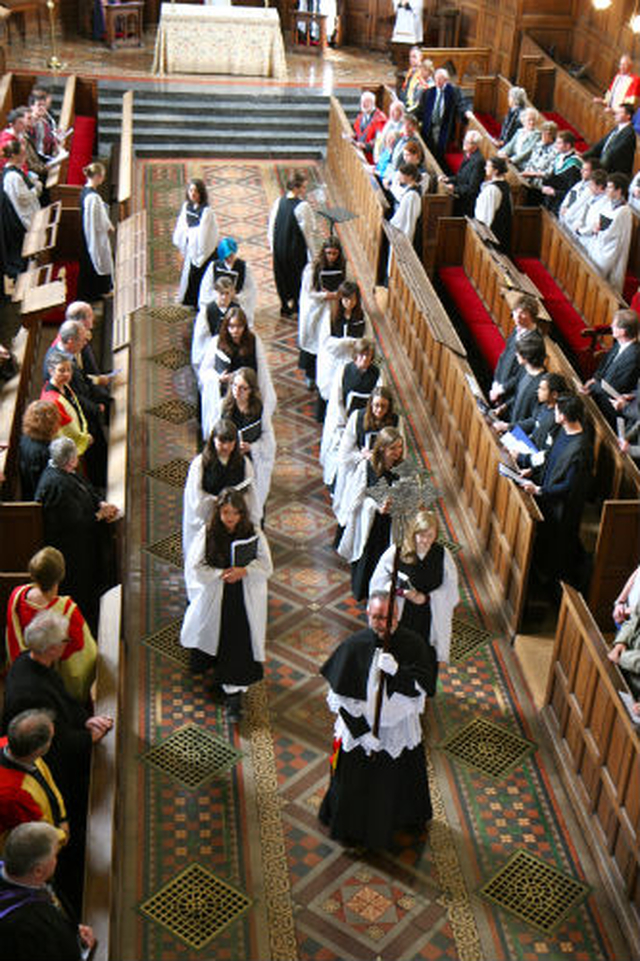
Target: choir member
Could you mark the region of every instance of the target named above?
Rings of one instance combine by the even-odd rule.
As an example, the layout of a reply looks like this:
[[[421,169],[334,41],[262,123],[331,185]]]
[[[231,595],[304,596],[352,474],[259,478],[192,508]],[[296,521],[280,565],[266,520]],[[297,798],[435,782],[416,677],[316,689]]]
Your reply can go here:
[[[197,653],[192,662],[194,667],[212,668],[214,685],[226,697],[230,721],[239,722],[241,715],[241,697],[249,685],[262,679],[265,650],[267,611],[267,582],[273,570],[269,547],[263,533],[252,524],[242,493],[226,488],[217,498],[209,525],[200,528],[185,560],[185,578],[189,603],[181,630],[181,644]]]
[[[324,242],[318,255],[313,262],[306,265],[302,277],[299,306],[298,333],[300,351],[299,366],[304,372],[306,385],[310,390],[316,385],[316,360],[318,352],[320,333],[324,318],[331,315],[332,304],[339,298],[338,290],[346,276],[346,263],[340,242],[337,238],[330,238]]]
[[[268,241],[272,252],[275,281],[281,305],[280,314],[285,317],[290,317],[297,312],[303,270],[308,260],[313,258],[315,247],[315,216],[311,207],[305,198],[308,185],[308,177],[302,172],[298,170],[287,184],[287,193],[274,204],[271,210],[268,225]]]
[[[2,147],[2,154],[6,161],[0,175],[0,259],[3,272],[14,280],[27,268],[27,260],[21,255],[24,237],[32,222],[34,216],[40,209],[37,185],[24,170],[26,156],[23,144],[17,140],[11,140]]]
[[[236,294],[232,279],[228,277],[221,276],[215,282],[211,299],[201,303],[194,326],[191,345],[191,363],[200,386],[200,368],[212,337],[218,336],[222,322],[231,308],[240,306],[236,298]]]
[[[106,174],[104,165],[96,161],[83,169],[86,182],[80,193],[81,227],[80,266],[78,285],[78,299],[92,303],[111,291],[113,284],[113,259],[109,234],[114,229],[109,218],[108,207],[98,193],[98,187],[103,184]]]
[[[205,271],[215,254],[218,237],[218,227],[215,215],[208,201],[207,190],[204,180],[194,178],[189,182],[186,192],[186,199],[179,213],[173,235],[173,243],[179,250],[183,258],[183,263],[178,294],[178,301],[187,306],[198,307],[200,286]]]
[[[235,299],[244,311],[252,328],[254,322],[257,298],[257,287],[253,273],[248,263],[238,255],[238,243],[233,237],[225,237],[219,242],[217,250],[217,258],[207,268],[200,287],[199,306],[207,305],[214,297],[214,291],[217,281],[224,278],[231,281],[235,289]]]
[[[326,313],[323,319],[319,337],[319,344],[316,368],[316,379],[319,395],[320,421],[324,420],[324,410],[329,399],[332,385],[335,379],[352,357],[353,348],[356,340],[370,335],[362,304],[360,288],[354,281],[345,281],[339,289],[336,313],[332,316]]]
[[[241,454],[250,460],[255,474],[254,486],[259,516],[264,517],[264,508],[269,492],[276,450],[276,441],[270,417],[265,413],[255,371],[250,368],[241,368],[234,373],[230,389],[223,404],[222,411],[223,417],[233,422],[238,430],[238,445]]]

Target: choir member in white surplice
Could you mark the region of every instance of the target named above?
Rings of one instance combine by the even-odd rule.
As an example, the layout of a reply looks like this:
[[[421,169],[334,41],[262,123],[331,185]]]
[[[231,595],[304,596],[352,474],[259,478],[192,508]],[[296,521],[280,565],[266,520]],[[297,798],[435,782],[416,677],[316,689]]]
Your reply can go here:
[[[325,317],[331,315],[332,303],[338,299],[338,289],[346,277],[346,263],[340,242],[336,237],[325,240],[319,253],[312,263],[307,264],[303,272],[300,293],[298,325],[298,339],[300,351],[298,365],[304,373],[307,389],[315,387],[317,359],[321,326]]]
[[[392,43],[421,44],[423,40],[423,0],[394,0],[395,21],[393,34],[391,39]]]
[[[214,427],[201,453],[194,458],[189,468],[183,496],[182,534],[183,556],[187,556],[200,529],[209,523],[216,498],[224,488],[236,488],[243,491],[251,519],[258,524],[263,512],[258,507],[254,483],[255,479],[253,465],[250,459],[241,453],[237,430],[233,422],[222,418]]]
[[[206,185],[201,179],[193,178],[187,187],[186,198],[179,213],[173,235],[173,243],[179,250],[183,257],[183,263],[178,294],[178,301],[186,306],[198,307],[201,280],[215,251],[218,240],[218,224],[214,213],[208,202]]]
[[[587,238],[585,245],[587,252],[605,278],[617,292],[622,293],[625,279],[631,241],[633,221],[633,214],[626,201],[630,179],[623,173],[613,173],[608,175],[607,188],[608,205],[601,211],[599,228],[593,237]]]
[[[218,245],[218,258],[207,267],[200,286],[199,307],[207,306],[214,298],[218,280],[227,278],[232,282],[235,288],[235,300],[243,309],[247,317],[250,327],[253,327],[257,300],[257,288],[255,279],[250,266],[246,261],[238,256],[238,245],[235,239],[231,237],[224,237]]]
[[[229,311],[234,307],[239,307],[231,278],[220,277],[215,283],[213,294],[210,300],[205,303],[201,303],[194,325],[191,346],[191,364],[196,376],[199,388],[201,389],[200,374],[200,368],[212,338],[218,335],[223,320]]]
[[[251,523],[242,493],[234,490],[224,490],[216,500],[211,520],[207,526],[200,529],[185,560],[185,579],[189,604],[185,613],[180,639],[181,645],[192,651],[192,667],[193,671],[213,669],[214,690],[225,696],[230,720],[239,722],[241,714],[241,697],[250,685],[262,679],[265,654],[267,611],[267,582],[273,571],[273,567],[268,543],[262,531]]]
[[[78,299],[92,303],[111,290],[113,285],[113,259],[110,239],[109,235],[114,229],[109,217],[107,206],[98,193],[98,187],[104,182],[106,171],[102,163],[95,162],[82,169],[87,181],[80,194],[81,223],[82,225],[79,264]]]
[[[265,349],[259,335],[250,330],[244,313],[240,307],[229,310],[223,320],[218,335],[210,339],[200,369],[203,436],[207,437],[213,425],[220,415],[221,407],[234,371],[242,367],[250,367],[255,370],[266,414],[271,417],[276,407],[276,396],[268,366]]]
[[[270,416],[265,413],[255,371],[250,368],[241,368],[234,373],[230,388],[222,408],[223,417],[233,422],[238,430],[238,441],[241,454],[248,458],[253,467],[255,478],[254,483],[255,493],[260,519],[264,514],[264,506],[269,493],[276,451],[276,442]]]
[[[334,379],[325,418],[320,450],[320,462],[323,468],[324,483],[331,487],[334,481],[341,437],[349,416],[355,410],[365,406],[374,387],[383,382],[380,369],[374,362],[375,356],[375,346],[372,341],[362,338],[355,342],[352,353],[353,360],[344,366],[341,375]]]
[[[398,612],[401,625],[417,632],[436,650],[438,662],[449,663],[453,612],[459,601],[458,576],[454,560],[449,551],[437,542],[438,520],[434,512],[422,510],[409,521],[400,549],[398,591]],[[389,592],[397,549],[394,544],[387,549],[380,559],[370,582],[370,593]]]
[[[322,405],[322,415],[319,419],[324,420],[324,408],[329,399],[334,379],[340,375],[343,368],[352,358],[355,341],[364,337],[370,338],[372,334],[363,310],[360,288],[354,281],[346,281],[340,286],[337,308],[334,316],[325,315],[320,329],[318,354],[316,368],[316,382]]]

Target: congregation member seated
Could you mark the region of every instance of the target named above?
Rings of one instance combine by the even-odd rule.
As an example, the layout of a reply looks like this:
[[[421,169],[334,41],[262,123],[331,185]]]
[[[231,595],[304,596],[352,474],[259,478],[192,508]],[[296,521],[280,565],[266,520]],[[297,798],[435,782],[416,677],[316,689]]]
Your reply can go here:
[[[338,297],[338,289],[346,278],[346,261],[340,242],[337,237],[325,240],[319,253],[312,263],[307,264],[303,273],[300,295],[298,321],[299,369],[304,372],[306,389],[313,390],[316,382],[316,368],[320,334],[325,315],[331,313],[332,308]]]
[[[356,341],[361,338],[370,337],[371,333],[363,309],[360,287],[354,281],[344,281],[340,288],[335,315],[325,315],[320,333],[316,375],[318,392],[317,418],[320,423],[324,422],[325,411],[335,379],[340,377],[344,366],[352,359],[352,354]]]
[[[0,938],[7,956],[14,961],[31,961],[36,955],[51,961],[80,961],[88,956],[95,943],[95,937],[91,928],[77,922],[72,906],[67,903],[60,891],[54,891],[51,884],[55,872],[60,845],[58,829],[44,822],[29,822],[17,826],[8,836],[3,855],[3,869],[0,875],[0,900],[5,907],[0,918]]]
[[[389,171],[390,176],[393,172],[392,161],[394,149],[402,134],[391,129],[381,135],[383,139],[383,143],[379,152],[375,165],[372,165],[371,172],[380,183],[384,180]]]
[[[403,154],[404,148],[409,141],[416,140],[419,133],[420,123],[416,116],[406,113],[402,123],[401,135],[395,145],[392,156],[391,162],[387,169],[387,173],[383,181],[383,186],[389,188],[394,171],[398,169],[403,160]]]
[[[580,541],[579,529],[590,480],[593,457],[592,445],[584,425],[584,407],[580,399],[572,395],[564,395],[558,398],[555,416],[560,428],[546,458],[540,484],[527,479],[523,485],[525,491],[534,495],[544,517],[544,522],[540,525],[534,547],[534,569],[541,583],[555,587],[561,579],[580,589],[584,589],[584,550]]]
[[[222,417],[214,426],[201,453],[194,458],[189,468],[183,496],[182,533],[183,556],[187,556],[200,529],[208,524],[212,514],[215,499],[225,487],[241,490],[245,493],[250,516],[256,523],[260,522],[262,511],[258,506],[254,482],[255,474],[252,460],[242,453],[237,427],[233,421]]]
[[[449,663],[453,613],[459,601],[458,578],[457,569],[451,553],[437,540],[439,528],[437,515],[432,511],[422,510],[409,519],[400,548],[400,556],[398,565],[397,606],[401,626],[417,633],[436,650],[438,663]],[[371,578],[370,594],[390,591],[395,559],[398,548],[393,544],[382,555]]]
[[[610,284],[617,293],[622,294],[626,275],[633,228],[633,215],[627,201],[629,179],[625,174],[619,173],[608,174],[606,190],[606,201],[600,209],[599,220],[592,233],[581,237],[582,242],[587,253],[602,275]]]
[[[12,109],[7,116],[7,126],[0,133],[0,151],[4,152],[4,147],[9,143],[16,141],[21,142],[23,141],[26,125],[27,108],[22,106]],[[6,163],[4,156],[0,161],[0,167]],[[27,173],[26,161],[22,166]]]
[[[522,125],[522,114],[526,107],[526,91],[521,87],[514,86],[509,89],[507,96],[508,109],[507,113],[503,119],[499,136],[495,141],[496,146],[501,147],[508,143],[517,131]]]
[[[434,74],[435,85],[424,91],[415,112],[420,119],[422,138],[430,151],[440,163],[444,162],[446,148],[455,135],[455,123],[457,119],[463,119],[461,94],[458,88],[450,80],[447,70],[439,67]]]
[[[4,274],[15,280],[27,267],[27,260],[21,255],[25,234],[30,228],[34,217],[40,209],[39,195],[41,184],[28,176],[24,169],[26,156],[24,145],[19,140],[10,140],[1,150],[5,161],[0,177],[0,265]]]
[[[537,406],[532,415],[515,424],[530,438],[538,453],[519,453],[516,459],[522,475],[530,477],[536,482],[541,480],[546,456],[552,445],[560,426],[555,420],[555,409],[558,397],[568,392],[566,381],[560,374],[545,372],[539,380],[537,391]]]
[[[227,312],[221,324],[219,333],[209,340],[200,369],[203,436],[207,436],[220,415],[221,407],[234,371],[242,367],[252,367],[256,372],[265,410],[270,417],[276,407],[276,397],[263,344],[259,335],[249,329],[247,319],[240,307],[235,307]]]
[[[638,340],[640,321],[635,311],[626,309],[616,311],[612,319],[611,332],[615,343],[600,362],[593,377],[587,381],[580,389],[582,393],[591,395],[607,420],[616,429],[616,412],[621,410],[632,396],[640,376],[640,344]]]
[[[579,180],[582,161],[575,149],[575,136],[572,131],[564,131],[558,133],[556,140],[556,155],[551,172],[542,178],[541,192],[543,196],[543,203],[552,213],[557,213],[566,194]]]
[[[633,460],[640,464],[640,392],[637,387],[633,395],[624,395],[628,401],[620,412],[624,421],[624,428],[622,432],[618,429],[618,446],[623,453],[628,453]]]
[[[37,152],[46,162],[55,159],[60,161],[68,156],[68,152],[63,146],[66,139],[72,131],[61,131],[50,112],[51,100],[51,95],[47,88],[37,86],[32,89],[27,103],[31,109],[34,125],[34,141]]]
[[[41,201],[42,205],[48,204],[48,192],[45,190],[49,169],[62,159],[62,157],[48,163],[38,154],[36,143],[36,124],[31,108],[27,108],[24,117],[25,125],[22,139],[25,146],[27,167],[29,173],[36,176],[42,185]]]
[[[208,347],[212,338],[218,335],[223,322],[232,308],[239,308],[233,281],[230,276],[221,276],[214,282],[212,296],[206,301],[202,301],[194,325],[191,346],[191,364],[200,385],[200,369]]]
[[[485,180],[481,186],[474,209],[474,217],[489,228],[494,234],[498,242],[499,249],[506,253],[510,252],[511,242],[513,208],[510,187],[506,180],[507,165],[505,159],[498,156],[487,158],[485,165]]]
[[[631,104],[625,102],[615,109],[614,114],[616,125],[609,133],[586,151],[583,155],[583,159],[595,158],[599,160],[602,167],[608,172],[615,172],[624,173],[630,176],[633,170],[636,147],[636,133],[632,122],[635,110]]]
[[[537,338],[524,337],[516,344],[516,360],[522,369],[514,384],[513,394],[505,393],[496,413],[501,419],[494,422],[493,427],[499,434],[509,430],[517,423],[532,417],[538,405],[538,386],[545,373],[546,352],[544,346]]]
[[[592,189],[592,177],[595,171],[601,169],[598,161],[594,159],[583,160],[580,176],[582,178],[567,192],[559,208],[558,217],[561,224],[574,233],[584,224],[585,210],[594,197],[594,193]],[[606,186],[606,174],[602,170],[602,175],[598,180],[598,186],[602,185],[603,191]]]
[[[402,162],[400,166],[410,164],[414,165],[418,169],[420,190],[422,194],[428,191],[429,183],[429,177],[425,165],[424,151],[418,139],[411,139],[405,143],[402,152]],[[400,179],[400,167],[393,171],[388,189],[383,185],[386,196],[393,208],[399,203],[405,190]]]
[[[489,399],[494,406],[502,403],[504,398],[513,394],[522,371],[516,357],[516,348],[526,339],[532,339],[543,346],[544,342],[537,326],[537,301],[530,294],[521,294],[516,300],[512,309],[512,316],[515,325],[513,330],[507,339],[505,347],[498,360],[494,374],[493,381],[489,394]]]
[[[40,478],[49,461],[49,445],[60,430],[60,414],[56,404],[50,401],[40,400],[31,402],[25,411],[22,423],[22,432],[19,444],[19,465],[21,500],[32,501]]]
[[[576,215],[576,222],[572,232],[579,243],[588,251],[589,245],[595,236],[600,233],[603,221],[602,216],[607,217],[607,209],[609,205],[609,199],[607,192],[608,175],[604,170],[598,169],[593,172],[588,182],[588,198]]]
[[[613,620],[618,630],[614,638],[613,645],[607,657],[620,668],[634,696],[636,702],[633,706],[634,713],[640,716],[640,566],[632,572],[613,604]]]
[[[42,504],[44,541],[59,550],[65,559],[66,573],[60,588],[75,600],[87,621],[93,634],[97,632],[100,598],[109,564],[110,539],[106,527],[120,516],[117,506],[104,501],[90,483],[78,474],[78,453],[75,443],[68,436],[54,439],[50,446],[50,461],[39,482],[34,498]]]
[[[230,388],[222,408],[222,417],[235,425],[238,431],[238,444],[240,452],[248,463],[252,465],[255,477],[252,491],[245,490],[244,496],[253,517],[253,493],[257,504],[256,514],[263,519],[265,505],[269,492],[276,451],[276,441],[270,417],[265,413],[255,371],[250,368],[241,368],[234,373]]]
[[[623,103],[636,104],[640,96],[640,79],[633,72],[633,62],[629,54],[623,54],[619,61],[618,71],[612,80],[605,94],[601,97],[594,97],[593,102],[604,106],[606,112],[612,112]]]
[[[556,140],[558,131],[557,124],[553,121],[544,121],[540,127],[541,138],[533,150],[526,165],[520,172],[522,176],[526,178],[532,188],[540,188],[544,177],[551,173],[557,155]]]
[[[43,386],[40,400],[53,403],[56,407],[59,417],[59,428],[57,436],[71,438],[79,456],[83,456],[93,440],[88,428],[87,420],[82,406],[71,386],[72,376],[72,361],[67,353],[57,350],[52,350],[47,357],[48,377]]]
[[[215,284],[220,279],[229,279],[235,287],[235,299],[245,312],[250,326],[253,326],[257,299],[257,287],[253,273],[248,263],[242,258],[238,256],[238,242],[232,237],[225,237],[219,242],[217,250],[217,258],[207,268],[202,280],[200,287],[199,308],[215,299]]]
[[[46,822],[58,830],[60,845],[65,844],[69,836],[69,828],[64,801],[44,757],[48,752],[54,736],[54,722],[49,712],[38,709],[30,709],[17,714],[8,725],[6,736],[0,738],[0,854],[11,830],[19,824],[30,822]]]
[[[404,117],[405,113],[403,104],[399,99],[393,99],[389,107],[389,113],[387,121],[382,129],[376,137],[373,150],[373,159],[374,165],[377,165],[382,150],[389,133],[394,133],[399,137],[402,133]]]
[[[200,287],[203,276],[215,254],[218,241],[218,226],[216,217],[209,203],[206,185],[200,178],[193,178],[187,186],[186,197],[178,216],[172,239],[183,258],[183,262],[178,293],[178,302],[187,306],[195,307],[199,304]]]
[[[375,95],[370,91],[363,91],[360,100],[360,110],[354,123],[354,130],[353,143],[361,150],[370,165],[373,161],[373,149],[377,134],[382,131],[387,121],[387,117],[376,105]]]
[[[65,579],[65,560],[60,551],[52,547],[44,547],[31,558],[28,568],[31,579],[29,583],[16,587],[11,594],[7,608],[6,651],[8,665],[12,664],[25,649],[25,630],[36,615],[43,610],[52,610],[64,616],[67,622],[67,641],[63,654],[56,667],[68,693],[82,704],[89,704],[91,686],[94,681],[97,655],[97,645],[80,609],[71,597],[59,594],[60,585]]]
[[[539,114],[535,108],[526,108],[522,114],[521,125],[499,151],[498,155],[509,159],[519,170],[525,169],[531,155],[541,139],[541,134],[538,128],[539,120]]]
[[[467,130],[463,142],[463,160],[456,175],[451,176],[441,175],[440,179],[454,198],[453,216],[466,216],[473,217],[477,197],[485,177],[485,160],[480,149],[482,138],[481,134],[475,130]]]
[[[406,99],[406,110],[410,113],[415,113],[419,110],[420,102],[426,91],[435,85],[435,68],[432,60],[427,57],[423,57],[420,64],[417,81],[413,86]]]
[[[344,512],[347,519],[346,526],[339,536],[337,547],[338,554],[351,564],[352,594],[357,601],[368,597],[370,579],[381,557],[391,544],[391,499],[393,495],[393,486],[399,475],[393,470],[403,462],[405,455],[404,443],[400,432],[392,427],[385,427],[380,431],[373,447],[371,459],[360,462],[343,496]],[[370,490],[380,484],[388,490],[388,497],[381,503],[369,496]]]
[[[362,337],[353,343],[352,360],[343,367],[340,376],[334,376],[326,412],[320,449],[320,462],[323,468],[323,478],[326,485],[331,487],[334,483],[338,460],[338,454],[341,438],[349,417],[357,409],[364,408],[375,386],[383,383],[380,367],[375,362],[375,343],[371,340]]]

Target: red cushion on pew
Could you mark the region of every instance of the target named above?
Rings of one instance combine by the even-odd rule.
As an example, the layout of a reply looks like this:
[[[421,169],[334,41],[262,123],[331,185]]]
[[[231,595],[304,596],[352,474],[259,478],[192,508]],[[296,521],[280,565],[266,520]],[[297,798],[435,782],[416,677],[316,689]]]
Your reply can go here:
[[[515,258],[514,261],[520,270],[528,276],[533,282],[540,292],[544,300],[551,300],[556,299],[560,296],[564,296],[553,279],[540,260],[536,258]]]
[[[545,111],[544,116],[547,120],[555,122],[557,124],[559,131],[566,130],[572,131],[576,138],[575,147],[578,152],[583,153],[589,146],[577,129],[572,125],[561,115],[554,111]]]
[[[484,113],[477,113],[476,111],[475,115],[485,128],[491,137],[498,138],[501,130],[501,125],[499,121],[490,114]]]
[[[461,266],[439,268],[439,275],[467,328],[471,334],[483,357],[493,371],[504,346],[504,338]]]
[[[76,185],[84,185],[86,179],[82,171],[85,166],[92,161],[96,132],[96,117],[75,116],[67,175],[67,184]]]
[[[627,303],[631,304],[637,295],[640,284],[640,279],[635,275],[630,273],[626,273],[623,289],[623,297]]]
[[[79,268],[78,261],[64,261],[55,264],[53,272],[53,279],[57,279],[60,268],[64,267],[66,272],[66,304],[71,303],[77,299],[77,295]],[[65,320],[65,304],[47,312],[42,319],[43,323],[49,325],[59,325]]]
[[[634,310],[640,314],[640,287],[636,292],[631,300],[630,304],[630,308]]]
[[[462,151],[445,152],[445,161],[450,171],[453,175],[457,174],[465,156]]]
[[[576,310],[541,262],[533,258],[516,258],[515,263],[534,283],[542,295],[547,309],[564,340],[578,358],[582,367],[582,362],[588,359],[584,355],[587,348],[584,340],[581,336],[581,331],[585,326],[585,322],[580,313]]]

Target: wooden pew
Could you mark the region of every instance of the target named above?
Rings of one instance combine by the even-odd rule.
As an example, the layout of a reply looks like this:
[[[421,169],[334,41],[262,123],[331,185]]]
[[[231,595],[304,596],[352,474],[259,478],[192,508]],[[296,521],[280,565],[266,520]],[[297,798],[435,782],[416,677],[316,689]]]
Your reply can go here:
[[[19,366],[17,374],[3,386],[0,396],[0,440],[8,445],[5,449],[0,450],[0,474],[4,474],[1,491],[2,500],[12,500],[18,495],[18,446],[22,428],[22,419],[28,400],[33,393],[34,363],[37,355],[41,334],[41,326],[35,323],[29,327],[21,326],[12,343],[11,348]],[[2,539],[8,546],[11,542],[9,532],[3,526]],[[0,563],[0,570],[15,570],[15,567],[3,567]]]
[[[497,256],[482,242],[471,223],[453,218],[440,222],[436,264],[461,264],[506,340],[513,328],[511,310],[505,290],[517,288],[518,276],[523,280],[521,291],[531,293],[535,291],[512,263],[509,270],[508,259],[501,255]],[[616,435],[593,400],[588,396],[582,396],[594,435],[594,487],[600,500],[613,500],[640,497],[640,470],[631,458],[619,450]],[[573,390],[582,382],[559,345],[547,337],[548,369],[562,374]],[[466,223],[463,233],[460,227],[460,223]]]
[[[80,151],[82,155],[81,161],[83,165],[92,159],[92,143],[85,143],[85,137],[92,139],[91,130],[95,126],[98,110],[97,81],[71,75],[66,80],[58,126],[63,130],[75,129],[65,147],[71,155],[50,170],[46,186],[50,191],[52,200],[60,199],[65,207],[79,208],[79,195],[82,185],[78,183],[71,184],[67,182],[70,160],[76,151]]]
[[[568,120],[584,137],[589,144],[593,144],[607,134],[612,126],[611,120],[604,112],[601,105],[594,104],[592,94],[577,80],[545,53],[529,34],[524,33],[522,38],[518,82],[526,89],[531,100],[542,109],[554,109]]]
[[[599,527],[588,599],[588,606],[601,631],[610,635],[613,627],[612,615],[614,603],[632,572],[638,565],[638,545],[640,541],[640,512],[637,500],[604,501]]]
[[[113,308],[113,352],[130,343],[130,326],[132,314],[147,303],[147,250],[146,211],[140,211],[120,223],[117,229]]]
[[[486,552],[490,573],[504,601],[504,613],[511,630],[517,630],[523,608],[535,529],[542,517],[535,501],[514,484],[498,474],[501,451],[496,436],[478,409],[469,381],[472,371],[459,338],[406,237],[385,223],[393,253],[390,273],[387,312],[391,325],[395,328],[420,385],[425,402],[431,414],[460,486],[460,493],[474,520],[480,549]]]
[[[541,717],[549,735],[562,780],[570,798],[573,811],[581,824],[583,837],[591,849],[602,880],[610,897],[618,920],[635,956],[640,950],[640,736],[617,692],[629,690],[620,672],[607,658],[607,646],[581,595],[565,584],[557,627],[550,675]]]
[[[8,114],[17,107],[26,106],[30,92],[37,81],[37,74],[22,74],[4,73],[0,79],[0,129],[6,128]]]
[[[488,72],[492,50],[488,47],[436,47],[432,48],[422,47],[421,51],[423,59],[429,59],[433,62],[435,69],[443,67],[448,69],[452,67],[456,83],[461,84],[465,78],[471,83],[478,75]]]
[[[119,141],[116,145],[112,155],[115,161],[116,171],[116,177],[117,222],[123,221],[132,214],[134,163],[133,132],[133,117],[134,95],[133,91],[128,91],[123,95],[121,132]]]

